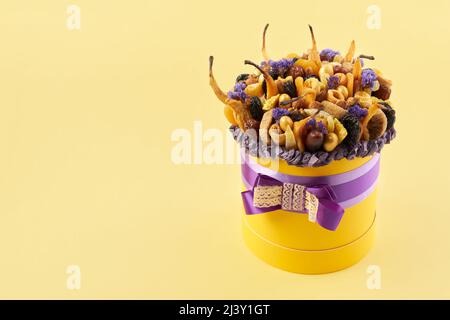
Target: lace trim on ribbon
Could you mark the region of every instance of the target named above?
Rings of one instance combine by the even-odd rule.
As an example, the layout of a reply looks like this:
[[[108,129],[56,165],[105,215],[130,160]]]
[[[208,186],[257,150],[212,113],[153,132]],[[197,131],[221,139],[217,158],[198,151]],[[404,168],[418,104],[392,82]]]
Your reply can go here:
[[[317,213],[319,204],[318,198],[316,196],[309,192],[306,192],[305,206],[306,206],[308,213],[308,220],[312,222],[316,222],[317,217]]]
[[[308,220],[312,222],[316,222],[319,203],[318,198],[313,194],[307,191],[306,187],[298,184],[288,183],[283,183],[283,186],[257,186],[254,190],[253,205],[258,208],[264,208],[281,205],[281,209],[289,211],[304,212],[308,212]]]
[[[281,204],[282,194],[282,186],[257,186],[254,190],[253,206],[260,208],[263,208],[275,206]]]
[[[294,184],[290,183],[284,183],[283,186],[282,190],[282,194],[281,205],[283,210],[292,210],[292,198],[294,186]]]

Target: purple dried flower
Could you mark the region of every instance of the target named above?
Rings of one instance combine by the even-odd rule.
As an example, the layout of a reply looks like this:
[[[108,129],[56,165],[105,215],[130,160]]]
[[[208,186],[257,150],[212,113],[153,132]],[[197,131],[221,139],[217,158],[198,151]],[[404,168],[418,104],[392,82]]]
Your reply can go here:
[[[341,54],[337,51],[335,51],[331,49],[327,48],[328,49],[323,49],[320,53],[320,59],[323,61],[333,61],[334,57],[339,54]]]
[[[238,92],[243,91],[244,91],[247,86],[245,82],[237,82],[234,87],[234,91]]]
[[[334,75],[333,75],[328,78],[328,89],[334,89],[338,87],[339,83],[339,77],[338,77]]]
[[[229,91],[227,97],[228,95],[228,98],[236,100],[240,100],[244,103],[247,97],[246,93],[243,91],[239,92]]]
[[[363,88],[368,88],[373,89],[376,79],[377,81],[377,76],[375,72],[371,69],[364,69],[363,71],[362,69],[361,80],[361,84]]]
[[[308,120],[306,124],[307,127],[313,127],[313,129],[316,125],[316,120],[317,119],[313,118],[309,120]]]
[[[327,127],[322,123],[324,122],[320,121],[317,124],[317,129],[323,133],[324,135],[328,134],[328,132]]]
[[[276,120],[278,120],[283,116],[288,115],[289,111],[285,109],[281,108],[277,108],[273,109],[272,117]]]
[[[278,61],[271,60],[270,59],[268,63],[270,67],[272,72],[271,73],[279,76],[283,76],[295,62],[295,59],[286,58]],[[266,63],[265,61],[261,63],[261,67],[265,67]]]
[[[246,86],[247,86],[245,82],[237,82],[234,87],[234,91],[229,91],[228,94],[228,98],[236,100],[240,100],[243,102],[246,100],[247,96],[247,95],[244,90],[245,90]]]
[[[349,113],[354,115],[355,116],[360,119],[365,117],[368,114],[368,110],[364,108],[363,108],[358,104],[354,104],[356,105],[351,106],[348,110]]]

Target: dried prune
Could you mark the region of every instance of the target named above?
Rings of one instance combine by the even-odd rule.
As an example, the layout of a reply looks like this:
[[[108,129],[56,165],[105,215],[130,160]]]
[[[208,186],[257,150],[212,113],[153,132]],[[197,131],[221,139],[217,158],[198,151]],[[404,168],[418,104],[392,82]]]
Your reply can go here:
[[[292,98],[297,96],[297,91],[295,85],[293,81],[289,79],[283,82],[283,91],[289,95]]]
[[[387,126],[386,130],[387,130],[391,129],[394,125],[396,118],[396,113],[394,109],[387,103],[383,102],[385,103],[381,103],[384,107],[382,110],[386,116],[387,120]]]
[[[236,78],[236,82],[243,81],[247,80],[249,76],[249,74],[243,73],[245,74],[241,74]]]
[[[383,84],[380,84],[380,86],[378,90],[373,92],[372,95],[378,98],[383,100],[387,100],[389,99],[391,94],[391,88]]]
[[[345,139],[344,139],[342,143],[347,146],[350,150],[354,148],[356,145],[358,143],[361,131],[359,120],[357,117],[349,113],[344,114],[339,120],[345,128],[347,131],[347,135]]]
[[[253,95],[250,99],[250,103],[249,108],[251,116],[256,120],[261,121],[261,120],[263,116],[264,112],[262,108],[263,106],[261,101],[258,97],[254,96]]]

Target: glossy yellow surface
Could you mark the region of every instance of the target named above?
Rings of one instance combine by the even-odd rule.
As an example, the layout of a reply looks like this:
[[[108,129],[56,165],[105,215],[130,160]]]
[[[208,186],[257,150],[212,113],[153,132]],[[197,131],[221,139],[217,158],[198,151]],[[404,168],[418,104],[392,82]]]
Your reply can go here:
[[[300,250],[282,246],[263,237],[252,229],[244,218],[243,227],[243,232],[246,243],[250,250],[259,258],[273,266],[291,272],[305,274],[323,274],[338,271],[347,268],[361,260],[365,256],[372,246],[375,238],[375,219],[366,232],[351,242],[343,246],[322,250]],[[314,237],[318,235],[311,235]]]
[[[255,215],[244,215],[244,234],[250,249],[268,263],[286,270],[301,273],[325,273],[339,270],[360,260],[367,252],[373,241],[372,231],[375,219],[376,205],[376,189],[365,199],[353,207],[345,209],[344,215],[338,227],[334,232],[321,227],[317,224],[309,222],[306,214],[298,214],[281,210]],[[372,157],[349,160],[344,159],[332,162],[326,166],[314,168],[292,166],[283,161],[272,161],[265,159],[252,158],[252,160],[274,170],[278,167],[279,172],[292,175],[303,176],[325,176],[347,172],[355,169],[369,161]],[[368,233],[367,237],[363,236]]]
[[[355,240],[368,230],[374,221],[376,209],[376,190],[370,196],[353,207],[346,209],[341,221],[338,227],[334,232],[321,227],[317,224],[309,222],[306,214],[298,214],[281,210],[255,215],[245,215],[244,219],[251,229],[262,237],[282,246],[304,250],[323,250],[337,247],[345,245]]]

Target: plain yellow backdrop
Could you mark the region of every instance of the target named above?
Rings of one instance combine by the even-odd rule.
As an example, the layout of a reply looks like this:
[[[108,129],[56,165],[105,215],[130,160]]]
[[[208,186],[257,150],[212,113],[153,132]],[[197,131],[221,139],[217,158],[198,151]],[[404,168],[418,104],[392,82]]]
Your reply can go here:
[[[81,1],[11,1],[0,3],[0,298],[326,298],[450,298],[450,212],[448,208],[450,173],[449,167],[450,111],[449,77],[450,49],[450,1],[407,2],[403,1],[257,1]],[[255,258],[244,246],[241,236],[240,174],[238,165],[176,165],[171,161],[172,131],[181,128],[192,130],[194,120],[202,121],[203,129],[218,128],[227,134],[227,125],[220,105],[208,86],[208,55],[214,54],[216,76],[222,87],[229,88],[237,74],[249,70],[243,63],[244,58],[260,61],[261,32],[266,22],[271,24],[268,36],[268,48],[272,57],[279,58],[290,52],[302,52],[310,46],[307,23],[314,25],[319,48],[331,47],[345,52],[351,40],[356,39],[357,52],[374,55],[377,61],[367,65],[379,67],[394,82],[392,100],[398,113],[397,139],[382,151],[382,169],[378,192],[378,233],[375,247],[363,261],[347,270],[323,276],[302,276],[274,269]],[[67,290],[66,267],[77,264],[81,269],[81,290]],[[81,30],[67,30],[67,6],[72,3],[81,8]],[[381,267],[381,290],[369,290],[366,285],[370,264]],[[373,3],[381,9],[381,30],[367,29],[368,7]]]

